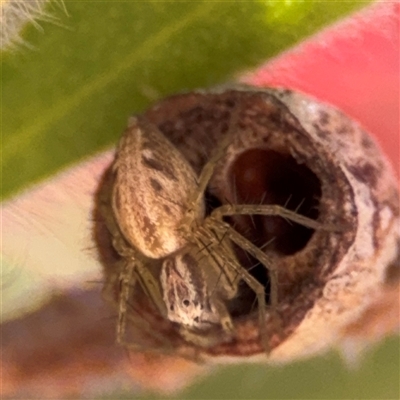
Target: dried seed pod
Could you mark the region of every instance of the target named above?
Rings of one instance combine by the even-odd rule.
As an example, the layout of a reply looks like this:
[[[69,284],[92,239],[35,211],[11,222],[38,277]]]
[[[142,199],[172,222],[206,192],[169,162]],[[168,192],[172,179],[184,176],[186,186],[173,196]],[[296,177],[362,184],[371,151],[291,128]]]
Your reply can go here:
[[[246,87],[222,87],[208,91],[201,91],[170,97],[145,112],[143,117],[160,130],[183,156],[190,167],[199,175],[217,147],[229,133],[233,105],[236,113],[235,132],[225,154],[216,164],[205,195],[207,217],[222,204],[279,205],[320,223],[341,228],[336,231],[310,228],[300,224],[289,224],[278,216],[230,214],[225,220],[274,262],[279,302],[274,310],[266,309],[265,318],[268,346],[272,351],[268,357],[275,360],[285,360],[319,351],[337,342],[344,329],[385,290],[387,278],[393,269],[399,270],[399,198],[392,170],[374,142],[358,125],[333,107],[318,102],[302,94],[280,89],[261,89]],[[165,348],[165,344],[178,353],[217,358],[225,356],[265,356],[258,315],[253,309],[254,294],[246,284],[239,283],[234,298],[224,298],[235,325],[235,337],[229,341],[216,341],[205,347],[186,340],[177,327],[154,309],[148,296],[142,296],[139,290],[133,293],[129,302],[146,315],[149,330],[156,333],[157,339],[134,340],[142,346]],[[270,302],[272,275],[241,247],[234,246],[233,250],[242,267],[264,286],[266,303]],[[113,298],[119,290],[118,272],[110,261],[119,259],[110,247],[110,240],[100,223],[97,227],[98,242],[102,245],[106,279]],[[100,191],[103,195],[111,190],[112,172],[108,171]],[[162,263],[156,260],[149,263],[148,267],[157,278]],[[134,326],[134,312],[127,310]],[[141,333],[137,328],[133,335]]]

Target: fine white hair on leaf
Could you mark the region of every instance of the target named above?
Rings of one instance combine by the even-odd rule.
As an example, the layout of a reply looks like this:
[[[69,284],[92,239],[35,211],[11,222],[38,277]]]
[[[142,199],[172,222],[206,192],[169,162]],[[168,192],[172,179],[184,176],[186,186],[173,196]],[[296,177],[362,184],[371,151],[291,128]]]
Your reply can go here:
[[[49,22],[55,24],[60,24],[59,18],[55,15],[56,5],[67,13],[63,0],[32,0],[28,1],[14,0],[2,0],[0,4],[1,13],[0,14],[0,50],[14,50],[19,47],[32,48],[32,46],[22,38],[22,33],[27,26],[31,25],[35,26],[38,30],[43,30],[40,22]]]

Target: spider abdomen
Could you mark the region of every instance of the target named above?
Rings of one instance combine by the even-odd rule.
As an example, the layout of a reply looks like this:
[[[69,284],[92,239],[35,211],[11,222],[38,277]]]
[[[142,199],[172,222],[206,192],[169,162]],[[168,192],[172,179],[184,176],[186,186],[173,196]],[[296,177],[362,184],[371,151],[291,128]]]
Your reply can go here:
[[[114,165],[115,178],[112,195],[112,208],[118,225],[126,240],[143,254],[148,257],[158,259],[175,252],[186,245],[187,241],[179,229],[179,223],[187,213],[187,198],[196,187],[196,173],[180,153],[158,129],[155,125],[142,118],[131,118],[127,129],[121,140]]]

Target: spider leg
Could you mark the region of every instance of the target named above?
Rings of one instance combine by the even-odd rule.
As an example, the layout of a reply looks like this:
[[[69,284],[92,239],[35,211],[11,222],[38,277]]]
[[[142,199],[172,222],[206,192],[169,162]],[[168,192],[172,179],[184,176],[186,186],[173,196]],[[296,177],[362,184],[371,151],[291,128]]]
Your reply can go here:
[[[119,229],[113,214],[109,209],[107,205],[109,200],[109,193],[103,193],[100,197],[100,206],[105,223],[112,236],[112,245],[119,255],[126,259],[130,267],[125,267],[132,270],[126,274],[132,278],[134,269],[137,274],[140,283],[147,295],[150,297],[157,308],[163,316],[167,315],[159,284],[152,274],[146,266],[146,263],[140,253],[127,243]],[[125,295],[129,297],[129,293]]]
[[[126,259],[122,259],[115,263],[113,267],[117,272],[116,274],[110,277],[103,289],[103,296],[108,302],[116,304],[118,311],[116,330],[116,342],[120,345],[126,347],[125,337],[128,301],[130,294],[130,288],[135,286],[137,280],[133,270],[135,270]],[[114,293],[116,284],[120,285],[119,286],[118,296],[116,300]]]
[[[230,239],[240,247],[254,257],[265,266],[269,272],[271,284],[271,305],[274,309],[278,303],[278,286],[276,270],[274,266],[274,261],[258,247],[251,242],[235,230],[229,224],[225,222],[210,216],[206,221],[209,226],[211,231],[225,231],[228,238]],[[240,268],[244,270],[248,273],[243,267]],[[249,274],[254,280],[253,276]]]
[[[140,284],[147,295],[150,298],[157,309],[164,318],[167,318],[167,312],[164,300],[161,291],[158,278],[157,280],[147,267],[141,263],[137,263],[136,269]]]
[[[137,283],[141,284],[139,276],[134,264],[131,260],[122,259],[115,264],[116,271],[120,270],[118,277],[108,283],[105,295],[110,301],[116,303],[118,310],[118,320],[116,328],[116,340],[117,344],[129,350],[145,352],[159,353],[162,352],[168,354],[176,354],[176,349],[169,339],[159,334],[152,323],[129,303],[131,295],[131,291]],[[140,332],[144,332],[147,337],[151,337],[161,343],[161,347],[158,345],[146,345],[142,343],[137,343],[126,340],[127,326],[128,318],[132,325],[136,327]],[[117,301],[112,294],[114,284],[117,279],[121,286],[119,294]],[[193,359],[194,358],[182,354],[182,357]]]
[[[190,204],[198,205],[203,199],[203,195],[212,176],[214,172],[215,167],[220,160],[225,154],[228,147],[232,142],[233,138],[237,131],[237,122],[240,115],[236,109],[233,113],[229,123],[228,131],[223,139],[220,141],[207,162],[202,169],[198,181],[197,189],[189,198]]]
[[[218,295],[218,292],[215,291],[211,297],[210,301],[217,311],[220,317],[220,321],[223,331],[231,337],[234,330],[234,326],[230,315],[225,304]]]
[[[116,302],[118,307],[118,319],[116,327],[116,342],[120,345],[127,347],[128,344],[125,340],[126,326],[128,311],[128,304],[131,290],[135,285],[137,281],[137,276],[134,271],[135,265],[133,260],[123,259],[116,263],[115,268],[117,270],[121,270],[118,275],[118,278],[114,279],[119,281],[120,288]],[[109,282],[112,287],[114,282]],[[136,346],[140,349],[140,344]],[[114,301],[114,297],[110,298]]]
[[[237,237],[230,231],[232,231],[242,238],[230,225],[215,219],[207,218],[204,223],[208,229],[201,230],[202,235],[208,237],[208,239],[213,245],[212,251],[217,252],[221,260],[220,267],[226,273],[225,268],[229,268],[231,273],[235,274],[237,280],[242,279],[253,291],[256,295],[258,303],[259,309],[258,315],[259,317],[260,335],[263,347],[267,353],[269,350],[268,335],[266,329],[266,318],[265,311],[267,306],[265,300],[265,287],[259,282],[244,268],[237,261],[232,251],[226,251],[223,246],[221,247],[222,244],[214,234],[217,231],[234,241],[246,250],[247,243],[243,246],[243,242],[237,243],[237,241],[233,240],[232,236]],[[267,266],[270,262],[268,257],[255,246],[251,242],[247,241],[250,245],[258,250],[264,257],[268,259]],[[231,319],[230,315],[228,313],[229,319]],[[253,255],[253,253],[249,251],[249,253]],[[222,314],[225,311],[221,310]],[[227,245],[225,241],[225,246]],[[226,312],[228,312],[225,307]]]
[[[117,343],[121,345],[124,343],[124,337],[126,329],[126,325],[127,307],[130,295],[130,288],[135,286],[137,278],[134,272],[134,260],[125,260],[122,270],[119,277],[121,288],[118,299],[118,310],[117,337]]]
[[[107,212],[103,216],[107,227],[112,235],[112,244],[117,253],[124,258],[120,261],[124,263],[120,273],[119,277],[121,288],[118,301],[118,313],[117,336],[117,342],[124,345],[123,338],[126,328],[127,304],[131,295],[130,290],[138,280],[147,295],[153,302],[161,315],[165,317],[167,313],[158,282],[146,266],[144,260],[136,250],[128,245],[119,230],[111,213]]]
[[[117,330],[117,343],[128,349],[134,350],[160,352],[160,350],[167,353],[173,353],[174,347],[171,342],[168,340],[155,329],[153,324],[148,319],[135,309],[127,302],[125,302],[125,321],[118,324],[122,328]],[[161,343],[161,347],[153,345],[145,345],[142,343],[136,343],[133,341],[126,341],[126,321],[128,317],[132,325],[146,334],[146,338],[150,337]],[[127,309],[130,305],[130,311],[128,314]]]
[[[185,217],[181,220],[180,229],[184,232],[188,233],[191,230],[196,229],[196,218],[198,218],[199,213],[198,211],[202,209],[204,204],[204,194],[211,179],[217,164],[223,158],[237,131],[237,122],[239,118],[239,114],[238,110],[235,110],[230,119],[228,130],[226,134],[217,146],[202,169],[196,183],[196,189],[189,196],[187,200],[187,212]]]
[[[234,280],[230,279],[231,275],[224,268],[224,262],[226,265],[226,256],[223,255],[223,251],[215,251],[215,246],[221,250],[225,248],[221,246],[224,237],[220,240],[214,236],[210,242],[207,234],[199,230],[197,235],[194,240],[202,251],[206,251],[208,255],[209,264],[214,271],[215,272],[209,276],[219,276],[214,284],[215,279],[213,279],[213,286],[209,292],[211,305],[217,312],[220,318],[220,323],[225,333],[231,336],[234,330],[234,326],[230,315],[222,298],[231,298],[236,292],[236,287],[234,284]],[[224,291],[221,299],[220,281],[222,276],[224,276]]]
[[[246,205],[224,205],[217,208],[211,213],[211,216],[220,220],[225,216],[238,215],[252,215],[279,216],[285,219],[290,220],[309,228],[318,230],[339,231],[340,227],[327,224],[323,224],[315,220],[302,215],[294,211],[285,208],[279,205],[255,205],[250,204]]]

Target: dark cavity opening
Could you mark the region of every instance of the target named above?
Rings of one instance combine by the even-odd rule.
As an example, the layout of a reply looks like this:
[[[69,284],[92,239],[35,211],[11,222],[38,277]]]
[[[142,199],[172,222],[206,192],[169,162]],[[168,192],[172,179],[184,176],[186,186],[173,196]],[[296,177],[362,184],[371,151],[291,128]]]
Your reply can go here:
[[[232,166],[230,176],[230,185],[235,188],[235,203],[239,204],[272,205],[279,205],[315,220],[318,218],[319,212],[318,208],[322,192],[320,182],[314,173],[305,164],[300,164],[290,155],[271,150],[253,149],[242,154]],[[277,216],[263,216],[259,215],[245,216],[236,215],[226,220],[239,232],[262,250],[279,258],[295,254],[305,247],[313,234],[314,230]],[[236,247],[236,252],[240,262],[266,289],[266,301],[269,302],[270,292],[270,285],[268,273],[265,267],[252,257],[241,249]],[[251,311],[256,304],[254,294],[243,282],[239,292],[239,296],[229,305],[233,315],[242,315]]]
[[[279,205],[315,220],[319,214],[318,208],[321,196],[321,187],[318,178],[308,167],[297,163],[291,155],[279,153],[271,150],[252,149],[242,154],[233,165],[231,171],[230,182],[236,189],[237,204],[274,205]],[[231,222],[235,227],[239,231],[255,244],[260,247],[270,242],[264,249],[284,255],[292,255],[305,247],[312,234],[313,230],[278,216],[267,216],[255,215],[250,217],[236,216],[231,217]]]

